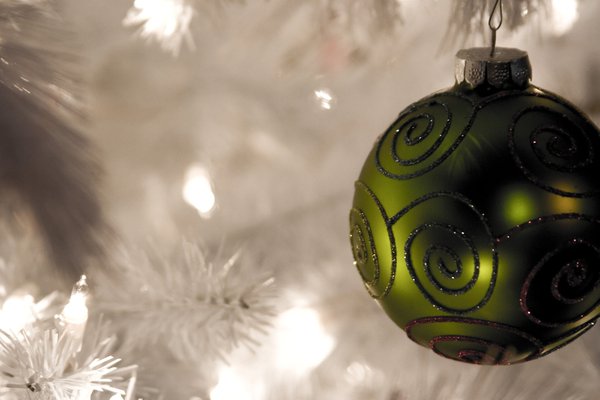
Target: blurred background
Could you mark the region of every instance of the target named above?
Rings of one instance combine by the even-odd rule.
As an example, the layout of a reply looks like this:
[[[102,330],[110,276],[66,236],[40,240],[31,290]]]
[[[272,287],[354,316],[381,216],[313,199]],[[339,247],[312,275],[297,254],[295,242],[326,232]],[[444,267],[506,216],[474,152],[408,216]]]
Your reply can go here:
[[[354,267],[348,237],[348,215],[356,178],[374,141],[408,104],[454,83],[454,55],[459,48],[488,44],[488,33],[480,31],[481,16],[472,16],[474,29],[467,30],[449,0],[305,0],[236,1],[232,0],[62,0],[57,11],[72,33],[82,58],[82,82],[87,114],[84,133],[93,143],[105,172],[100,188],[101,202],[113,231],[113,241],[131,248],[151,249],[164,254],[181,253],[184,241],[198,243],[217,268],[239,250],[237,281],[269,282],[266,332],[253,335],[258,344],[223,347],[224,358],[198,353],[192,361],[172,354],[170,342],[180,340],[176,332],[141,347],[122,346],[124,362],[139,365],[137,398],[180,400],[289,400],[528,399],[596,399],[600,384],[600,352],[596,328],[566,349],[525,365],[491,368],[463,365],[442,358],[408,340],[369,297]],[[498,34],[498,45],[520,48],[529,52],[535,85],[558,93],[583,109],[596,123],[600,122],[600,23],[600,2],[592,0],[526,1],[521,11],[522,22],[504,25]],[[198,336],[214,334],[211,328],[192,327]],[[162,329],[157,321],[140,325],[149,331]],[[136,290],[136,279],[114,291]],[[176,275],[178,263],[167,266]],[[117,333],[127,331],[117,323]]]

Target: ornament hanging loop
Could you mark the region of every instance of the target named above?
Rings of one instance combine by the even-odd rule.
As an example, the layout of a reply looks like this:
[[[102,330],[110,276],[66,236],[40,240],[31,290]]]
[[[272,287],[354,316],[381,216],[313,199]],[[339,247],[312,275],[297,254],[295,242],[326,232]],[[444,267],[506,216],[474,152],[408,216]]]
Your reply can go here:
[[[488,25],[491,31],[491,48],[490,57],[494,57],[496,48],[496,32],[501,26],[503,22],[503,11],[502,0],[496,0],[493,7],[488,21]],[[494,20],[498,20],[495,25]]]

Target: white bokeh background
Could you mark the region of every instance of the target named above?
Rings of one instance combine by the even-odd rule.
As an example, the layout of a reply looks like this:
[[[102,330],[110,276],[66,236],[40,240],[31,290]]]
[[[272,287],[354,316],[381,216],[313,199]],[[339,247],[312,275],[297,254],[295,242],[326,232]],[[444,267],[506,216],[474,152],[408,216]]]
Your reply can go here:
[[[164,362],[141,360],[141,384],[158,387],[167,400],[317,399],[321,400],[490,399],[596,399],[600,378],[600,355],[597,328],[565,350],[526,365],[492,369],[462,365],[440,358],[410,342],[367,295],[354,268],[347,236],[347,217],[356,177],[373,142],[403,108],[414,101],[453,83],[453,54],[462,44],[443,44],[450,14],[450,0],[403,0],[400,21],[391,32],[370,28],[368,16],[351,23],[328,22],[319,1],[268,0],[224,3],[222,9],[200,7],[192,23],[193,51],[184,45],[177,57],[134,36],[135,29],[121,25],[132,2],[120,0],[67,0],[62,11],[82,49],[89,112],[88,135],[96,144],[106,173],[102,188],[103,204],[121,241],[129,243],[156,243],[166,248],[176,248],[183,238],[200,241],[213,250],[222,247],[225,254],[242,248],[244,263],[254,269],[273,272],[277,282],[280,319],[254,352],[236,351],[229,365],[218,363],[200,367],[183,366],[165,356]],[[595,41],[600,35],[600,3],[594,0],[581,0],[574,25],[561,28],[567,13],[556,22],[546,13],[517,32],[499,31],[499,44],[528,50],[533,67],[534,83],[572,100],[599,122],[600,116],[600,49]],[[209,180],[199,185],[214,192],[215,207],[207,213],[199,213],[185,201],[182,191],[190,168]],[[472,37],[470,44],[483,44],[481,37]]]

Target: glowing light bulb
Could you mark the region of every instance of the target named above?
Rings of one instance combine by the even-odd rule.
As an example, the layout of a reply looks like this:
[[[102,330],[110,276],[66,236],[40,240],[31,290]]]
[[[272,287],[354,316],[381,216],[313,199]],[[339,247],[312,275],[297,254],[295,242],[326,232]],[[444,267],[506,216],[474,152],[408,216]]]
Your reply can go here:
[[[152,38],[161,43],[162,47],[176,55],[184,39],[190,47],[194,47],[189,28],[194,15],[194,9],[190,2],[185,0],[135,0],[134,4],[123,21],[124,26],[134,26],[141,25],[141,36],[147,38]]]
[[[551,28],[554,34],[559,36],[564,34],[571,30],[578,18],[579,17],[577,0],[551,0],[552,9]]]
[[[219,379],[217,385],[210,391],[210,400],[235,400],[240,399],[249,400],[249,395],[250,389],[247,384],[231,367],[224,367],[219,372]]]
[[[331,110],[335,103],[335,99],[330,90],[324,88],[320,89],[314,91],[314,95],[317,102],[322,109],[327,110]]]
[[[79,281],[74,286],[69,301],[63,310],[61,315],[64,323],[71,325],[85,325],[88,318],[88,309],[86,305],[86,301],[89,290],[86,280],[86,276],[82,275]]]
[[[277,361],[280,367],[284,367],[300,372],[307,372],[321,364],[331,352],[335,346],[335,340],[325,332],[321,324],[319,315],[316,310],[310,308],[298,307],[287,311],[280,315],[277,322],[275,332],[276,337]]]
[[[216,198],[212,188],[210,177],[207,171],[202,167],[198,165],[193,165],[188,168],[185,176],[185,180],[182,192],[183,197],[185,201],[197,210],[201,217],[208,218],[215,207],[216,203]]]
[[[3,303],[0,315],[0,328],[7,330],[12,330],[13,332],[17,332],[36,320],[35,313],[35,305],[33,296],[27,294],[23,295],[13,295],[7,298]]]
[[[373,375],[373,371],[368,365],[358,362],[354,362],[348,366],[346,370],[345,377],[349,383],[354,385],[358,385],[368,380]]]

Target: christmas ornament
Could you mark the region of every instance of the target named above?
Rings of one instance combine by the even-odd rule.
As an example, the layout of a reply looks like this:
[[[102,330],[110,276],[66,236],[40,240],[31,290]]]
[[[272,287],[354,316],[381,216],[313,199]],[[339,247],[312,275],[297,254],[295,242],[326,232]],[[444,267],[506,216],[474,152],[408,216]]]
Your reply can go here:
[[[350,215],[350,238],[356,266],[368,290],[394,322],[404,329],[409,338],[445,357],[475,364],[510,364],[531,360],[551,353],[591,329],[600,312],[600,146],[600,133],[590,120],[565,99],[530,84],[531,71],[527,53],[516,49],[491,47],[458,51],[456,62],[456,84],[451,88],[427,97],[409,106],[376,142],[360,174]]]

